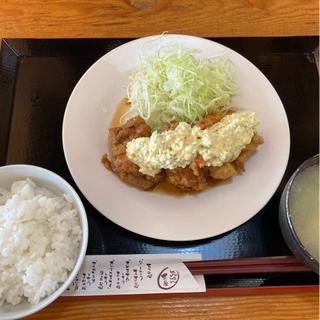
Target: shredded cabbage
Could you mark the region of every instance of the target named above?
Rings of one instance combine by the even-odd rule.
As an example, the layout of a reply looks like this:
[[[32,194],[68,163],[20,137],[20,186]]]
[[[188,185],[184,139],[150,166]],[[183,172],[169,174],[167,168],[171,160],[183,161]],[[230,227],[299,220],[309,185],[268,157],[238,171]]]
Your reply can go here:
[[[198,56],[200,51],[179,45],[167,45],[159,48],[153,56],[149,56],[142,60],[136,73],[129,79],[129,83],[127,89],[127,95],[130,102],[131,106],[127,113],[123,116],[123,120],[127,120],[132,117],[138,115],[144,119],[151,127],[154,130],[161,129],[164,125],[174,121],[183,121],[193,124],[209,113],[220,110],[230,103],[231,97],[237,92],[237,88],[233,80],[235,69],[234,64],[228,59],[224,57],[202,58]]]

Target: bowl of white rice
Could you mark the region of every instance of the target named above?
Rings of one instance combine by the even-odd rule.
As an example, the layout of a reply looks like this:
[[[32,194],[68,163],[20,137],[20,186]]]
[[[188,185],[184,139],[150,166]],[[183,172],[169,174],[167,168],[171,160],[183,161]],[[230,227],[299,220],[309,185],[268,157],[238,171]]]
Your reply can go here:
[[[70,285],[80,268],[86,253],[88,238],[88,224],[85,209],[78,195],[68,182],[56,174],[46,169],[30,165],[10,165],[0,167],[0,320],[7,319],[18,319],[32,314],[42,309],[59,297]]]

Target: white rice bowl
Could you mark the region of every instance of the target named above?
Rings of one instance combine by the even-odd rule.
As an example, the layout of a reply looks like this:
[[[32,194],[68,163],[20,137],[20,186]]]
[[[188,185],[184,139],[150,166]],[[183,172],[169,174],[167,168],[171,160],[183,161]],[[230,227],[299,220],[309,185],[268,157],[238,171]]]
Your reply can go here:
[[[0,167],[0,319],[15,319],[29,315],[41,309],[57,298],[71,283],[80,268],[86,252],[88,233],[88,229],[85,211],[80,199],[70,185],[57,175],[47,170],[39,167],[20,165]]]

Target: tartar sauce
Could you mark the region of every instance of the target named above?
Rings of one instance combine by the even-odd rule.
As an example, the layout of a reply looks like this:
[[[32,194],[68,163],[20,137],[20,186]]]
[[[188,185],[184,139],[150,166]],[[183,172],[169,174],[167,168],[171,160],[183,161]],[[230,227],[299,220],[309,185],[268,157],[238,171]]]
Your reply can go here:
[[[187,123],[182,122],[173,130],[162,132],[154,131],[150,137],[137,138],[127,143],[126,150],[128,158],[134,163],[140,167],[139,171],[144,174],[153,176],[161,171],[161,169],[173,169],[179,167],[184,168],[192,162],[199,153],[206,162],[208,166],[222,166],[225,162],[230,162],[236,159],[247,144],[249,144],[254,134],[259,123],[258,118],[255,113],[241,112],[225,116],[221,121],[206,129],[202,130],[196,126],[192,127]]]

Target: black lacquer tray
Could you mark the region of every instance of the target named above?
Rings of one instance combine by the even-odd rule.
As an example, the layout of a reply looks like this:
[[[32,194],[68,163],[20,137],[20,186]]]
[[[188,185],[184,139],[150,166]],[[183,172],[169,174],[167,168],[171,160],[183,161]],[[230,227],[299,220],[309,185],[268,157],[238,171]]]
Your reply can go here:
[[[280,196],[286,182],[297,166],[309,157],[318,153],[319,138],[318,133],[319,124],[318,93],[319,78],[314,52],[318,44],[318,37],[292,37],[290,38],[235,38],[213,39],[241,53],[259,68],[271,82],[277,91],[285,107],[288,116],[291,134],[291,153],[286,173],[277,191],[267,205],[252,219],[238,228],[220,236],[200,241],[182,242],[171,242],[155,240],[132,233],[114,224],[94,209],[82,195],[82,199],[86,207],[89,223],[89,237],[88,254],[182,253],[201,253],[204,260],[291,255],[281,235],[278,220],[278,208]],[[12,39],[2,41],[0,68],[0,165],[23,163],[41,166],[58,173],[72,184],[81,195],[70,174],[64,157],[61,138],[63,114],[69,97],[76,83],[93,62],[112,49],[130,40],[127,39],[36,40]],[[255,274],[243,276],[207,276],[207,283],[214,287],[233,287],[275,285],[316,284],[318,279],[313,273],[287,274]]]

